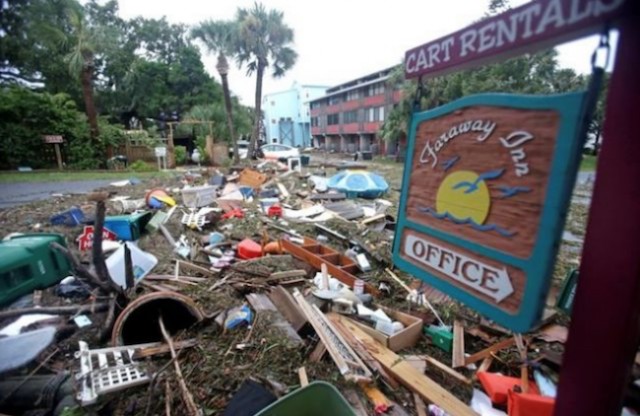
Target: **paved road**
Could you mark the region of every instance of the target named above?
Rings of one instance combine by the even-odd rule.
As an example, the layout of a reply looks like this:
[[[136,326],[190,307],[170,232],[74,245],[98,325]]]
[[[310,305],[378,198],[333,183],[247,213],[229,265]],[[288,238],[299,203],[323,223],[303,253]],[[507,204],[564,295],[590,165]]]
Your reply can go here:
[[[107,185],[114,180],[89,180],[87,181],[42,182],[28,183],[20,183],[0,184],[0,208],[5,208],[19,205],[34,201],[46,199],[52,194],[59,193],[84,193]]]

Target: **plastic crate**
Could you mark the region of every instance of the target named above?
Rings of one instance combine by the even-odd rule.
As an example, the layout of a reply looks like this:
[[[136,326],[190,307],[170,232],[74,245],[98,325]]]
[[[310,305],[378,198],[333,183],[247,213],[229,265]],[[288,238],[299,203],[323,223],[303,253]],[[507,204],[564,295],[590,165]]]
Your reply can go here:
[[[80,224],[85,221],[85,217],[83,212],[80,208],[76,207],[72,207],[72,208],[54,215],[50,217],[50,223],[53,225],[63,225],[72,227]]]
[[[183,203],[186,207],[193,208],[197,208],[207,206],[215,202],[216,198],[216,186],[201,186],[199,187],[195,187],[182,189],[181,193],[182,195]]]
[[[63,236],[56,234],[28,234],[14,237],[6,241],[0,242],[0,306],[8,304],[14,300],[37,289],[43,289],[58,282],[70,273],[70,264],[64,256],[50,248],[50,243],[56,242],[66,247]]]
[[[117,235],[119,240],[134,241],[140,238],[142,232],[151,219],[151,212],[143,212],[137,214],[114,216],[105,217],[104,227],[108,229]]]
[[[335,416],[355,416],[356,414],[345,399],[333,385],[322,381],[315,381],[303,388],[297,390],[283,397],[256,414],[255,416],[324,416],[328,415]]]

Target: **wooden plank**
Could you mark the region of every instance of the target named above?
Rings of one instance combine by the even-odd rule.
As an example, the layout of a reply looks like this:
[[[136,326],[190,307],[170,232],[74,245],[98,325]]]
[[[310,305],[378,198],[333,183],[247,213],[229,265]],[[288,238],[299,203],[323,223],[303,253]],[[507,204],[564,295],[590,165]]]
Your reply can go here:
[[[334,323],[350,346],[362,359],[370,367],[379,373],[385,383],[392,389],[398,389],[400,386],[396,379],[390,376],[386,370],[376,361],[371,356],[353,336],[350,332],[343,327],[340,321],[337,317],[338,314],[334,313],[328,313],[326,317]]]
[[[305,367],[301,367],[299,368],[298,369],[298,374],[301,386],[302,387],[306,387],[309,383],[308,378]]]
[[[466,358],[465,361],[465,365],[471,364],[488,357],[491,356],[491,353],[497,351],[513,346],[515,343],[514,337],[510,337],[499,342]]]
[[[319,362],[327,351],[326,347],[322,341],[320,341],[316,346],[309,356],[309,360],[312,362]]]
[[[425,374],[426,368],[426,362],[418,356],[404,356],[403,358],[413,367],[417,370],[422,374]],[[416,412],[418,416],[428,416],[427,407],[422,399],[418,393],[412,392],[415,406]]]
[[[290,197],[290,194],[286,188],[282,183],[278,182],[277,181],[276,185],[282,197],[285,199]]]
[[[296,331],[300,331],[307,321],[306,317],[303,315],[293,297],[287,290],[280,286],[273,288],[268,295],[271,300],[280,312]]]
[[[286,271],[271,273],[271,275],[266,280],[266,282],[269,282],[287,278],[300,277],[306,277],[307,273],[305,270],[299,269],[298,270],[294,270]]]
[[[327,263],[318,256],[300,246],[294,244],[287,240],[281,240],[283,248],[294,256],[308,263],[317,269],[320,269],[322,263]],[[327,264],[328,272],[337,279],[352,288],[357,278],[351,274],[332,264]],[[380,293],[376,288],[366,282],[364,288],[365,292],[376,296]],[[305,245],[313,245],[317,243],[314,240],[305,237]]]
[[[270,325],[278,329],[282,333],[291,341],[293,345],[298,346],[303,344],[303,340],[298,334],[296,330],[283,317],[275,306],[267,296],[263,294],[251,293],[245,297],[258,314],[261,312],[269,312],[272,317],[272,321]]]
[[[157,345],[153,346],[143,347],[139,349],[135,349],[132,359],[140,359],[151,356],[169,353],[170,351],[168,344],[157,343]],[[198,343],[197,339],[189,339],[182,341],[174,341],[174,348],[177,350],[185,348],[189,348],[194,346]]]
[[[460,373],[447,366],[439,361],[432,357],[427,357],[424,358],[426,362],[438,368],[451,376],[461,382],[467,384],[471,384],[472,382],[471,380]]]
[[[194,273],[200,273],[206,276],[212,277],[216,277],[216,273],[208,269],[189,262],[182,261],[178,260],[179,266],[179,271],[186,269]]]
[[[457,368],[465,366],[464,338],[464,329],[463,325],[459,320],[455,320],[453,327],[453,340],[452,363],[452,367]]]
[[[493,362],[493,356],[492,358],[491,356],[484,359],[483,360],[476,373],[476,374],[480,372],[484,372],[488,371],[490,367]]]
[[[359,357],[349,346],[340,333],[317,307],[309,304],[300,292],[296,290],[293,296],[303,313],[314,328],[338,368],[345,379],[360,382],[371,382],[372,374]]]
[[[371,355],[375,359],[379,362],[401,383],[410,390],[417,393],[424,399],[437,405],[450,414],[458,416],[473,415],[478,415],[472,409],[441,386],[426,376],[422,374],[399,356],[376,341],[346,318],[340,316],[340,320],[344,327],[352,333],[355,337]]]

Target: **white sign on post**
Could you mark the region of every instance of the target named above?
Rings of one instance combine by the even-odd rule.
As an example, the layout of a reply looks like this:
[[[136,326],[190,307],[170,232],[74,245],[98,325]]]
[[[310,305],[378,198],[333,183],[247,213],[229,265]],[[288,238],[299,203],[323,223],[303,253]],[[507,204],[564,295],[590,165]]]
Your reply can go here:
[[[166,170],[167,168],[167,162],[166,158],[167,150],[166,146],[159,146],[154,148],[156,159],[157,157],[158,169],[161,170]]]

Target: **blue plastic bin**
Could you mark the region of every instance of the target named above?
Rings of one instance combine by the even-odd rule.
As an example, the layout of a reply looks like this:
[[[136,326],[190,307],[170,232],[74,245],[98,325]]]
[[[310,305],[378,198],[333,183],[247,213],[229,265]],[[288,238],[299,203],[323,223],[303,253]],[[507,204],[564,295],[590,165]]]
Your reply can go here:
[[[71,227],[76,226],[84,222],[85,218],[84,214],[80,208],[76,207],[72,207],[72,208],[54,215],[50,217],[50,223],[53,225],[63,225]]]

